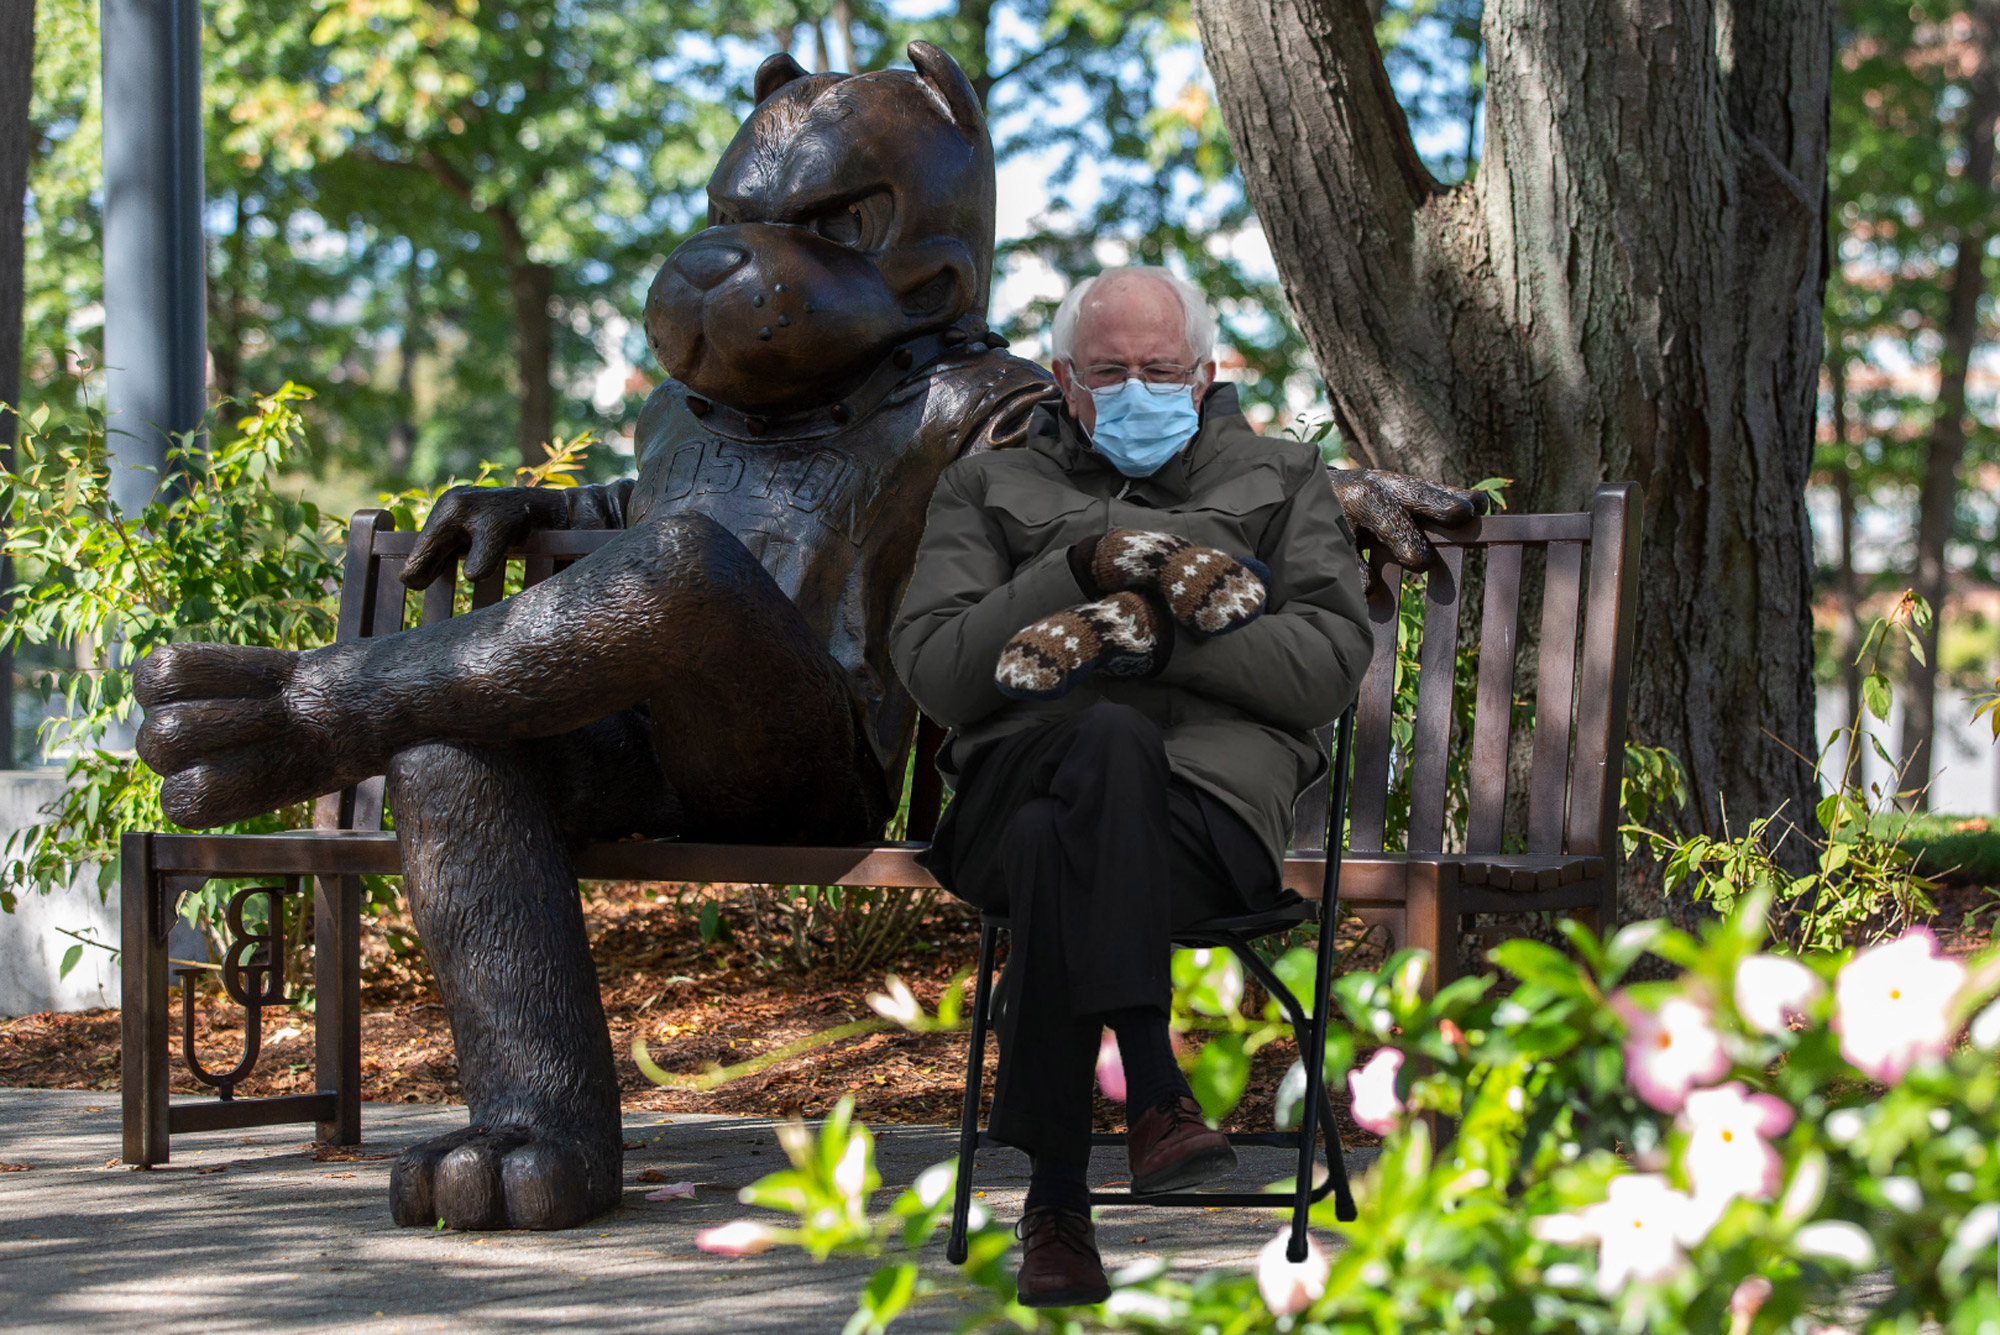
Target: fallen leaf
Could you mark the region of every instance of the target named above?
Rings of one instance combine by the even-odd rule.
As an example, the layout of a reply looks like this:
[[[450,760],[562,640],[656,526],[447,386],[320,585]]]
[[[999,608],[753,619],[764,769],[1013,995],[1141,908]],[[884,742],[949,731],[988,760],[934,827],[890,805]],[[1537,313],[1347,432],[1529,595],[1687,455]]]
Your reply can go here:
[[[623,1143],[623,1149],[629,1151],[647,1148],[648,1143],[643,1141],[627,1141]]]
[[[227,1171],[228,1165],[214,1165],[216,1166],[199,1167],[195,1169],[196,1175],[208,1175]]]
[[[637,1181],[644,1183],[663,1183],[667,1180],[665,1174],[658,1169],[648,1167],[637,1174]]]
[[[694,1199],[696,1192],[695,1184],[690,1180],[666,1185],[656,1191],[645,1194],[645,1199],[649,1201],[666,1201],[676,1199]]]
[[[32,1166],[26,1163],[0,1163],[0,1173],[11,1173],[28,1171]]]

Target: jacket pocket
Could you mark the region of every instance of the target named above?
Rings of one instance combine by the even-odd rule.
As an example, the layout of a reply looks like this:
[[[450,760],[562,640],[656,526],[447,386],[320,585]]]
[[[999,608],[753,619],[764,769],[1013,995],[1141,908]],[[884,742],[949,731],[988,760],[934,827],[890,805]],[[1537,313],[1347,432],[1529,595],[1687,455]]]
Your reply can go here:
[[[999,522],[1016,569],[1058,543],[1065,545],[1081,536],[1087,513],[1096,502],[1085,494],[1065,488],[1001,482],[987,489],[984,506]]]

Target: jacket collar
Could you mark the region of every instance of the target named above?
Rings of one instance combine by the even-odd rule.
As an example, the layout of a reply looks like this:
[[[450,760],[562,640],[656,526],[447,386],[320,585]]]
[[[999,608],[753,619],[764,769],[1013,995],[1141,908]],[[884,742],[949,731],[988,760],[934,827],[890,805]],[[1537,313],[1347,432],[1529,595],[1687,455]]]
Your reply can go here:
[[[1203,405],[1200,426],[1192,441],[1149,478],[1128,479],[1090,445],[1087,435],[1060,397],[1037,408],[1029,436],[1029,446],[1057,462],[1082,488],[1095,494],[1133,496],[1159,508],[1184,503],[1193,496],[1193,475],[1215,449],[1221,433],[1241,423],[1241,408],[1235,384],[1215,384]]]

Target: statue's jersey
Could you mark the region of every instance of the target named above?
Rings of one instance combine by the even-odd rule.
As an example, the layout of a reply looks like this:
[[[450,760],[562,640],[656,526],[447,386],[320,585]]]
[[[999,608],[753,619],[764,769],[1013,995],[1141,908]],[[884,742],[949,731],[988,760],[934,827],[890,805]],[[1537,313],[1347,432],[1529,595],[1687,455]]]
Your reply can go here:
[[[913,567],[932,490],[943,468],[963,454],[1020,443],[1031,408],[1053,392],[1049,376],[1039,366],[1001,352],[970,346],[914,371],[861,420],[784,439],[734,438],[706,424],[689,407],[686,387],[670,380],[654,391],[641,412],[634,443],[640,469],[633,483],[578,489],[571,506],[579,527],[603,523],[633,527],[652,517],[691,511],[707,514],[738,537],[800,610],[846,675],[865,714],[870,742],[885,766],[892,766],[907,746],[915,712],[889,661],[889,629]]]

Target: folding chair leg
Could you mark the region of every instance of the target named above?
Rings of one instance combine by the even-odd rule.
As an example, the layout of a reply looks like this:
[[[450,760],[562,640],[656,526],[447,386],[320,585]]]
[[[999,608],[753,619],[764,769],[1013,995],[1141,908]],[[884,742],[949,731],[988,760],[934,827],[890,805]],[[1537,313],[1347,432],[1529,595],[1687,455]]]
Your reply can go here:
[[[967,1069],[960,1130],[960,1144],[951,1221],[946,1254],[949,1263],[963,1265],[968,1255],[968,1233],[973,1171],[978,1145],[985,1044],[991,1007],[992,975],[999,929],[983,924],[976,973]]]
[[[130,831],[121,838],[121,1004],[123,1161],[147,1167],[167,1162],[169,1157],[169,1023],[167,931],[158,920],[159,877],[152,867],[149,835]]]

